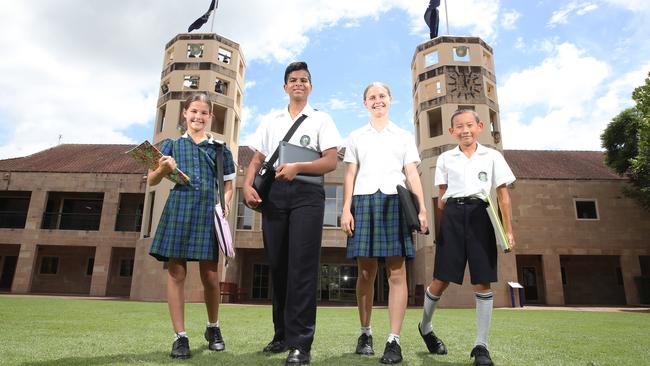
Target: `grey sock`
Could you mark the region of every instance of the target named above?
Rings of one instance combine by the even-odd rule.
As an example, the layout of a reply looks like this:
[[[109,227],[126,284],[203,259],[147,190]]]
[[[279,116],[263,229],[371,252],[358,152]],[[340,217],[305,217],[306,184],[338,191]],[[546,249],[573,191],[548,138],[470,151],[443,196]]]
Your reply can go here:
[[[422,334],[426,334],[432,331],[432,327],[431,323],[434,311],[441,296],[436,296],[430,293],[427,287],[425,291],[422,319],[420,323],[420,330]]]
[[[475,293],[476,305],[476,313],[477,335],[475,345],[484,345],[487,349],[487,339],[492,315],[493,303],[493,294],[491,291],[484,293]]]

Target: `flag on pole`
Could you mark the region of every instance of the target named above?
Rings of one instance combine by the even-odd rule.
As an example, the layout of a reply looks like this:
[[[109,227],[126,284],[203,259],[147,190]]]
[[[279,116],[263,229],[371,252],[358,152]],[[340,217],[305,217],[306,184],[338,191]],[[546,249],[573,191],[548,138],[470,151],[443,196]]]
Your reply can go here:
[[[208,20],[211,14],[216,7],[215,0],[212,0],[209,9],[199,18],[191,24],[188,28],[188,32],[201,28]]]

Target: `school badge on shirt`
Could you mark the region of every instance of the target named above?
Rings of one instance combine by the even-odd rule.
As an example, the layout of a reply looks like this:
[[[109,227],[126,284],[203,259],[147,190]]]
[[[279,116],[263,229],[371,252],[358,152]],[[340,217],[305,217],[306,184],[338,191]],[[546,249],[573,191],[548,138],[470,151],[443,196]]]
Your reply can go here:
[[[478,173],[478,179],[483,182],[487,182],[487,173],[482,171]]]
[[[308,135],[304,135],[300,138],[300,142],[301,146],[305,147],[309,145],[310,141],[310,137]]]

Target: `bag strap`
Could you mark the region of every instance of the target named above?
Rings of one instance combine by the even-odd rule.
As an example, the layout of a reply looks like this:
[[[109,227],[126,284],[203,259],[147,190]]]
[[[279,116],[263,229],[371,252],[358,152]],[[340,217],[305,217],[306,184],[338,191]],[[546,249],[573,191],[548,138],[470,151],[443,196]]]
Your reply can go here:
[[[225,192],[224,171],[224,145],[217,143],[216,146],[216,163],[217,183],[220,197],[220,203],[223,209],[225,209],[225,195],[224,190]]]
[[[302,122],[308,117],[306,114],[302,114],[294,123],[284,137],[282,141],[286,142],[290,139],[297,129]],[[269,165],[269,166],[273,166],[274,162],[275,163],[279,156],[279,145],[275,150],[270,159],[265,163]]]

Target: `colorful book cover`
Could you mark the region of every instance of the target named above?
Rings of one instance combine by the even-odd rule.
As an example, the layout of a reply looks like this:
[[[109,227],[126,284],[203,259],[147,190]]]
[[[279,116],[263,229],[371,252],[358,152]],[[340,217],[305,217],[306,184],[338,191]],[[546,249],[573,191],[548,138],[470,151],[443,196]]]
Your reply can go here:
[[[494,229],[497,244],[500,249],[507,253],[512,250],[508,239],[506,235],[500,218],[498,212],[498,207],[492,199],[490,194],[484,191],[483,193],[487,199],[488,205],[486,209]]]
[[[157,169],[159,165],[158,162],[163,155],[157,148],[149,143],[146,139],[143,143],[125,153],[130,156],[139,163],[147,167],[148,169],[153,170]],[[177,168],[175,170],[166,176],[166,178],[177,184],[187,185],[190,181],[189,177],[183,172]]]

